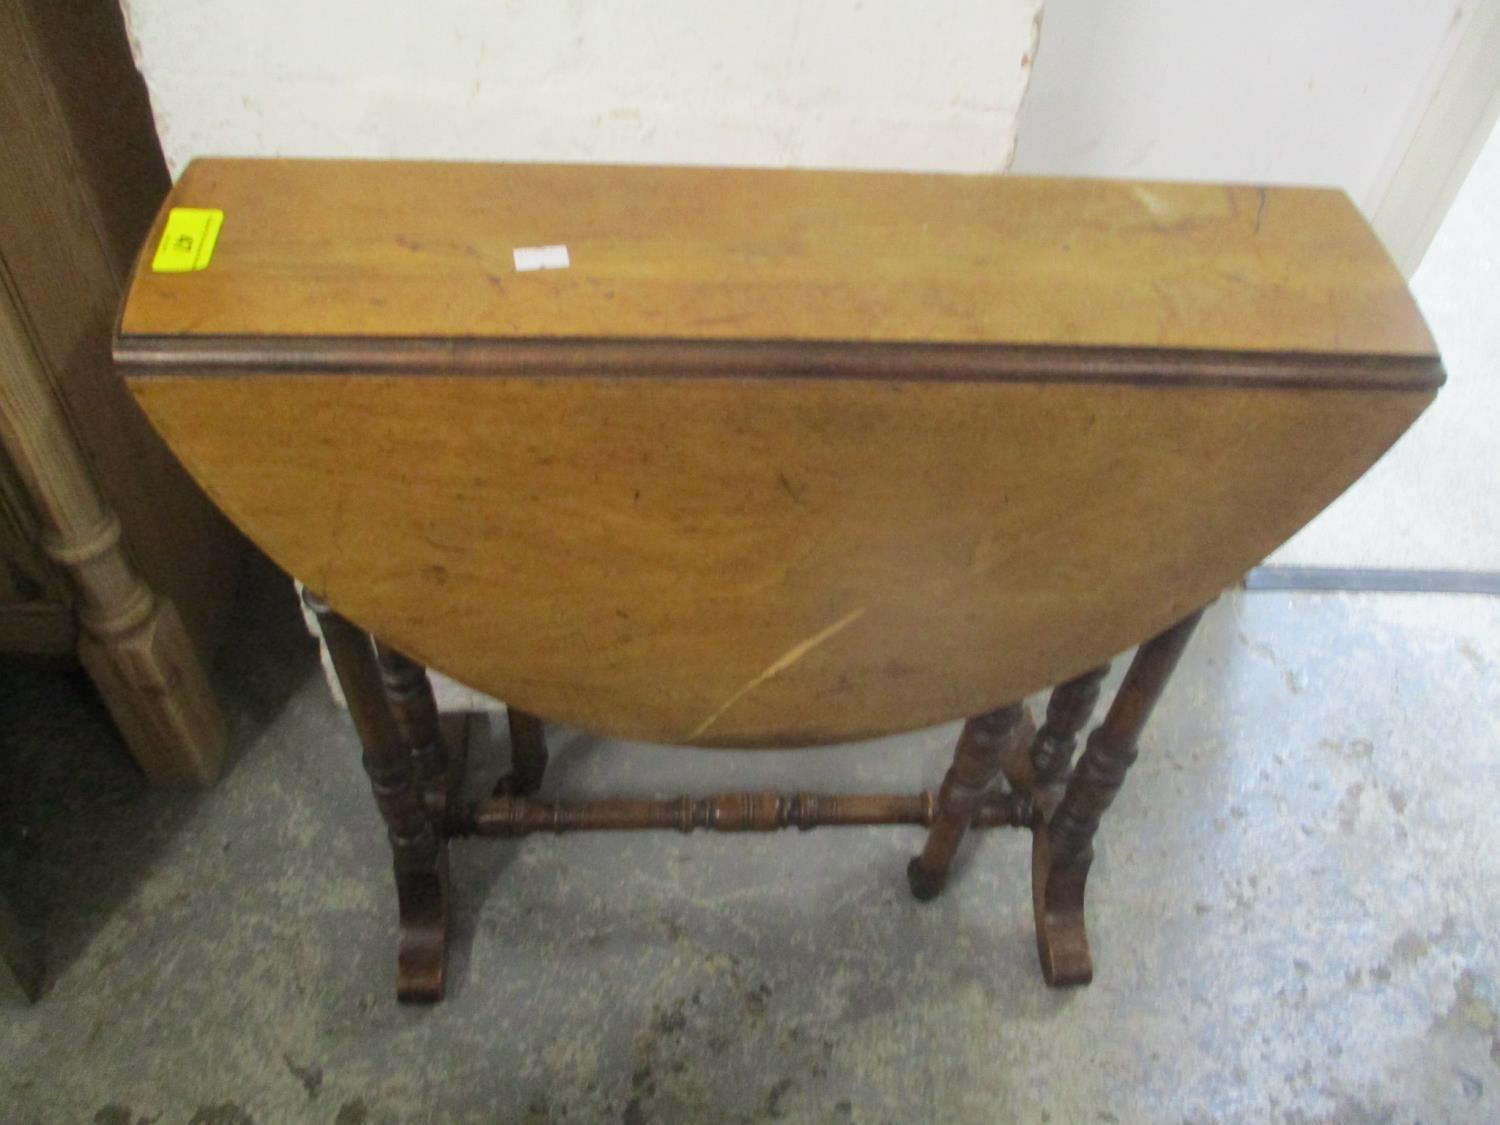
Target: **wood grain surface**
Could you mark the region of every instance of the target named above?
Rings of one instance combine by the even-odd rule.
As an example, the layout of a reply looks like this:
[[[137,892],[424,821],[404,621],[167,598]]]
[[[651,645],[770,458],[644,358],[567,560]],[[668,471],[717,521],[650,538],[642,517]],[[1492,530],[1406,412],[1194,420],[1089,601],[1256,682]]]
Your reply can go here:
[[[218,337],[367,340],[372,337],[417,339],[767,341],[1141,349],[1431,358],[1435,348],[1398,272],[1347,197],[1334,190],[1010,177],[727,169],[201,159],[187,168],[168,205],[221,208],[226,216],[211,265],[200,273],[152,274],[144,255],[120,322],[126,348],[144,337],[186,344]],[[555,243],[569,247],[570,269],[517,273],[513,249]]]
[[[1431,392],[819,379],[260,375],[159,375],[131,380],[143,408],[203,487],[265,551],[363,626],[419,661],[537,714],[611,734],[698,745],[794,745],[855,739],[980,713],[1077,674],[1165,628],[1217,594],[1355,480],[1430,402]]]
[[[226,219],[209,268],[180,275],[136,271],[115,345],[138,401],[202,486],[265,551],[359,625],[417,660],[532,713],[606,733],[695,745],[789,745],[848,740],[979,714],[1076,675],[1169,626],[1231,584],[1365,471],[1429,402],[1443,374],[1434,347],[1401,278],[1346,197],[1321,190],[924,175],[669,168],[206,160],[190,167],[168,203],[223,208]],[[569,269],[516,272],[515,247],[567,244]]]

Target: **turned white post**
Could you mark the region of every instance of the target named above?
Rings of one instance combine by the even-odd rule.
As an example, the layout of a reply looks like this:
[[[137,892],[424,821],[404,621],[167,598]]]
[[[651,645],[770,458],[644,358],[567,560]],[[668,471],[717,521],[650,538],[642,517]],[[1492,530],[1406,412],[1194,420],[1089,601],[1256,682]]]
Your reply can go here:
[[[76,592],[81,634],[78,654],[141,768],[153,783],[208,783],[218,775],[226,739],[225,728],[204,671],[173,603],[156,595],[136,570],[122,545],[120,522],[101,497],[38,355],[8,295],[0,295],[0,440],[26,486],[40,518],[43,550],[66,571]]]

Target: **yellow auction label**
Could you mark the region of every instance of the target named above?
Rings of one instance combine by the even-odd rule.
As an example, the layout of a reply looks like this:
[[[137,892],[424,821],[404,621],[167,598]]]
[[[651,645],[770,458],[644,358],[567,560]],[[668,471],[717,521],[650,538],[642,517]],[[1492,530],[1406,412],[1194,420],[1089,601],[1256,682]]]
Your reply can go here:
[[[216,209],[174,207],[169,212],[162,236],[151,263],[151,271],[171,273],[201,270],[209,264],[224,217],[223,211]]]

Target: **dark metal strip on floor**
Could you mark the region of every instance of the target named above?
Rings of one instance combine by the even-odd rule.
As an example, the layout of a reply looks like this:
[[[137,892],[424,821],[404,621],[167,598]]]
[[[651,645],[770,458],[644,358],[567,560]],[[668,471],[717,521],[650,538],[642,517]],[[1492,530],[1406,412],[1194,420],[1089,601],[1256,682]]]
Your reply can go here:
[[[1340,567],[1267,566],[1254,568],[1245,578],[1244,588],[1255,591],[1389,592],[1500,595],[1500,571],[1344,568]]]

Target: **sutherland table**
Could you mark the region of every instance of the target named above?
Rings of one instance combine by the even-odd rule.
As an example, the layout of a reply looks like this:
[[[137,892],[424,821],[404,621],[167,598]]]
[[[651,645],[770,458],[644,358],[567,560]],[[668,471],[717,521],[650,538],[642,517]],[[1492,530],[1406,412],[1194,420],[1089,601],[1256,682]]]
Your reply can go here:
[[[1426,407],[1442,380],[1441,361],[1400,276],[1345,196],[1322,190],[988,177],[618,167],[204,160],[185,171],[141,257],[117,327],[116,358],[142,408],[205,490],[254,541],[311,589],[394,851],[400,914],[399,996],[428,1001],[443,994],[449,836],[646,827],[731,831],[878,823],[925,825],[928,839],[907,873],[918,898],[935,896],[968,827],[1029,827],[1038,947],[1048,983],[1091,979],[1082,903],[1095,832],[1202,607],[1357,479]],[[940,790],[911,796],[732,794],[703,798],[542,801],[533,797],[547,760],[541,717],[625,737],[691,746],[788,747],[853,740],[967,718]],[[514,768],[491,799],[461,800],[424,664],[508,702]],[[1073,767],[1111,655],[1138,646],[1120,690]],[[171,207],[223,211],[212,252],[168,222]],[[1019,700],[1056,684],[1039,731]],[[182,273],[153,268],[165,232],[167,257]]]

